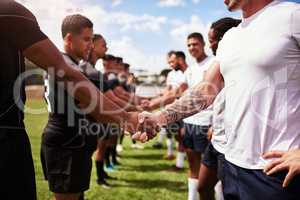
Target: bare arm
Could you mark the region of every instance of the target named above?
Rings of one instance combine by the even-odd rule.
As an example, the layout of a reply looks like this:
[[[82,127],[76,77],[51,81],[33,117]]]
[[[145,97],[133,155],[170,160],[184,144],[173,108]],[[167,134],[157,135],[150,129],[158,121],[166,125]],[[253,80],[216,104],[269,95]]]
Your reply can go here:
[[[112,90],[108,90],[110,91],[105,92],[105,96],[114,102],[119,106],[125,110],[128,111],[137,111],[138,109],[134,106],[132,105],[128,102],[123,100],[116,96]]]
[[[125,93],[124,89],[120,86],[117,87],[113,89],[115,90],[113,90],[115,95],[116,96],[124,101],[128,102],[133,100],[131,99],[132,97],[126,93]]]
[[[213,103],[214,99],[223,87],[224,83],[223,78],[220,72],[220,64],[215,61],[205,74],[204,80],[189,91],[183,96],[178,100],[177,100],[172,104],[166,107],[166,109],[158,114],[159,123],[163,125],[164,124],[168,124],[179,120],[193,115],[206,108]]]
[[[64,60],[60,52],[50,40],[47,39],[34,44],[23,51],[24,56],[42,68],[46,70],[53,75],[65,82],[69,86],[67,89],[71,96],[73,96],[80,102],[83,107],[88,107],[91,103],[95,103],[95,107],[91,111],[89,114],[97,121],[106,122],[113,122],[120,123],[124,118],[125,120],[129,117],[127,112],[126,112],[103,95],[87,78],[78,71],[67,65]],[[58,70],[64,74],[60,79],[57,75]],[[110,111],[118,111],[116,112],[108,112]],[[104,104],[105,106],[105,111],[104,108]]]
[[[140,105],[140,104],[142,100],[141,98],[137,96],[133,93],[130,93],[125,90],[124,89],[123,87],[119,86],[117,87],[116,87],[114,91],[115,91],[116,96],[117,96],[122,99],[129,102],[134,105]]]
[[[177,88],[166,91],[164,95],[161,96],[150,101],[149,108],[151,110],[157,109],[158,108],[172,103],[178,98],[181,96],[182,96],[183,92],[188,88],[187,84],[183,83]]]

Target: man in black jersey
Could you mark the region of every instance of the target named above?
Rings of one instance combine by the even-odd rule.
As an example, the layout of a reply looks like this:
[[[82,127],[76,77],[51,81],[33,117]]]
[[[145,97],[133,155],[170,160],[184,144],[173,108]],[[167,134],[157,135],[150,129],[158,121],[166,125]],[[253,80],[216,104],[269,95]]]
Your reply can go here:
[[[90,114],[96,121],[111,122],[116,122],[120,123],[125,120],[133,125],[138,125],[138,113],[127,113],[109,100],[103,97],[102,93],[93,85],[79,72],[68,65],[63,59],[61,54],[53,44],[40,29],[35,17],[32,13],[20,4],[10,0],[0,0],[0,26],[5,28],[0,30],[0,64],[1,68],[0,81],[0,177],[1,199],[19,199],[20,196],[25,199],[36,200],[36,191],[34,170],[29,140],[25,130],[23,121],[24,117],[22,105],[25,103],[25,89],[22,81],[16,81],[19,76],[24,70],[24,57],[26,57],[39,66],[46,70],[52,68],[51,75],[58,75],[58,69],[64,77],[59,76],[61,81],[71,83],[67,89],[83,106],[88,106],[91,102],[95,102],[95,107],[91,110]],[[119,110],[119,112],[111,113],[104,113],[102,106],[104,104],[106,109],[115,110]],[[75,87],[77,82],[81,82],[81,86]],[[14,92],[14,86],[19,89]]]
[[[67,101],[61,102],[59,98],[61,93],[59,86],[51,84],[51,76],[49,76],[50,85],[48,98],[51,105],[49,120],[43,135],[42,152],[43,168],[49,183],[50,190],[55,193],[55,199],[78,199],[79,194],[83,192],[89,188],[91,168],[91,157],[93,152],[96,148],[96,138],[91,137],[99,133],[104,127],[99,123],[91,124],[92,121],[87,118],[84,114],[77,111],[73,108],[74,106]],[[81,60],[86,60],[94,45],[92,41],[93,37],[93,25],[91,21],[85,17],[80,15],[72,15],[65,18],[62,25],[62,34],[64,41],[64,47],[65,53],[63,54],[66,61],[75,68],[82,71],[79,62]],[[87,77],[98,87],[103,91],[100,80],[98,81],[100,85],[97,85],[97,81],[91,75],[86,73]],[[64,112],[60,112],[59,106],[64,107]],[[64,99],[70,99],[67,94]],[[88,72],[87,67],[84,73]],[[74,124],[69,124],[71,120]],[[99,79],[101,75],[99,72]],[[96,54],[98,49],[95,50]]]
[[[127,110],[136,110],[135,106],[129,104],[128,102],[124,101],[116,96],[114,91],[115,87],[120,85],[119,81],[115,80],[109,80],[102,78],[103,74],[94,68],[96,64],[99,59],[103,59],[107,50],[106,43],[105,39],[100,34],[95,34],[93,40],[93,44],[94,46],[89,55],[89,60],[82,66],[85,75],[104,92],[105,95],[121,107]],[[99,137],[97,146],[97,150],[95,155],[95,159],[97,176],[97,183],[105,188],[109,188],[109,184],[104,179],[109,178],[108,174],[104,171],[103,167],[103,163],[104,157],[108,152],[107,150],[110,144],[111,136],[118,134],[115,133],[118,129],[111,128],[109,124],[101,124],[101,129],[99,129],[101,133],[96,133]],[[94,126],[94,123],[90,123],[90,126]],[[95,133],[91,133],[92,135]]]

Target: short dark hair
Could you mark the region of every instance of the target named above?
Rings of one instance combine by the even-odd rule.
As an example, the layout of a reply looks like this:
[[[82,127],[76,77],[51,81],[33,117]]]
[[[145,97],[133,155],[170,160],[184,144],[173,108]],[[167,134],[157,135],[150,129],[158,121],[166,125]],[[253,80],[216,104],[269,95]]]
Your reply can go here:
[[[104,39],[104,37],[100,34],[94,34],[93,38],[93,42],[98,41],[96,40]]]
[[[173,54],[176,55],[176,51],[172,50],[168,52],[167,55],[169,57],[171,57]]]
[[[125,63],[123,64],[125,69],[128,70],[130,67],[131,66],[127,63]]]
[[[86,17],[79,14],[74,14],[76,15],[70,15],[64,18],[61,28],[62,35],[63,39],[69,33],[79,34],[84,28],[93,28],[93,23]]]
[[[189,34],[187,38],[188,39],[195,38],[204,44],[205,43],[204,40],[203,35],[201,33],[197,32],[192,32],[194,33]]]
[[[115,60],[115,56],[114,56],[110,54],[106,54],[103,59],[103,60],[108,61],[114,61]]]
[[[216,39],[220,41],[223,37],[226,32],[230,29],[234,27],[237,27],[241,22],[241,20],[228,17],[224,17],[226,18],[222,18],[213,23],[212,22],[211,29],[213,29]]]
[[[121,63],[123,63],[123,58],[119,57],[115,57],[116,62],[120,64]]]
[[[177,58],[183,58],[181,59],[186,60],[186,58],[185,53],[181,51],[178,51],[175,53]]]

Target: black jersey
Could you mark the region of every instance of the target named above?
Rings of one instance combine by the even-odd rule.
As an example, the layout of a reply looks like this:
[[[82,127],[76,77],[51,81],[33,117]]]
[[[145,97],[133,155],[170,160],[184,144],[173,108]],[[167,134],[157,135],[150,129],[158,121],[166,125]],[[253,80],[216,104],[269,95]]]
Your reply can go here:
[[[81,111],[79,106],[79,102],[66,91],[66,86],[64,82],[60,82],[56,80],[54,76],[47,75],[47,77],[45,80],[45,86],[46,90],[45,95],[48,105],[49,117],[48,122],[44,131],[43,138],[43,143],[53,146],[78,147],[83,146],[85,142],[84,138],[86,134],[86,130],[83,126],[86,121],[86,115]],[[67,64],[75,69],[80,70],[78,62],[70,56],[66,54],[63,54],[64,59]]]
[[[2,28],[0,32],[0,64],[1,68],[0,79],[0,128],[24,128],[23,121],[24,115],[22,106],[25,101],[25,92],[24,83],[21,79],[17,81],[18,78],[25,68],[24,59],[22,52],[34,44],[47,38],[40,29],[35,17],[33,16],[31,12],[21,5],[13,1],[1,0],[0,3],[0,25]],[[19,89],[14,92],[14,86]]]
[[[111,79],[109,80],[106,75],[99,71],[94,68],[91,63],[87,62],[83,62],[85,63],[80,64],[80,68],[83,73],[90,81],[94,83],[94,84],[100,91],[105,93],[106,92],[110,90],[113,90],[116,86],[120,85],[117,79]]]

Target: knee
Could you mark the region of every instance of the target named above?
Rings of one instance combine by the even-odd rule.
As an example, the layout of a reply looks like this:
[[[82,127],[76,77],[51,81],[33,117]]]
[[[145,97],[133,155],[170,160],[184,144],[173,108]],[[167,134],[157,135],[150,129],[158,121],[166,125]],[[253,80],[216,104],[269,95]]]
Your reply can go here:
[[[201,181],[199,181],[198,185],[198,189],[197,187],[199,193],[201,193],[208,190],[210,188],[206,187],[208,186],[206,185]]]

